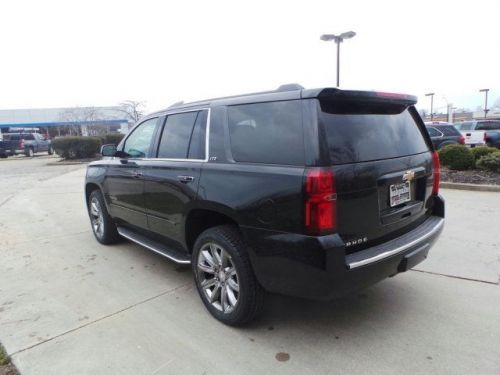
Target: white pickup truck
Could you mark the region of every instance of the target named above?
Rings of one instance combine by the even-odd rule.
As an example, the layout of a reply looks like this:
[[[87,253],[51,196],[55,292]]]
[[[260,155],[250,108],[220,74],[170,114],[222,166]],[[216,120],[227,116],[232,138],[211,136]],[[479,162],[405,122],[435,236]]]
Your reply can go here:
[[[475,120],[473,121],[466,121],[454,124],[455,128],[461,132],[464,137],[465,141],[465,145],[472,147],[485,145],[485,133],[486,127],[484,126],[492,121],[490,120],[478,120],[480,121]]]

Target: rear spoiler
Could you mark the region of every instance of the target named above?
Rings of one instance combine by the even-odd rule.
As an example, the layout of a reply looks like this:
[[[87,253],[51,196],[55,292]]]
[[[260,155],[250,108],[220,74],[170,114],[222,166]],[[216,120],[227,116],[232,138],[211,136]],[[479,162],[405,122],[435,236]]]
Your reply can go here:
[[[343,101],[347,101],[350,99],[357,101],[388,103],[408,107],[417,103],[417,97],[412,95],[393,93],[369,91],[342,90],[335,88],[323,88],[317,95],[317,99],[333,99],[333,100],[337,99]]]

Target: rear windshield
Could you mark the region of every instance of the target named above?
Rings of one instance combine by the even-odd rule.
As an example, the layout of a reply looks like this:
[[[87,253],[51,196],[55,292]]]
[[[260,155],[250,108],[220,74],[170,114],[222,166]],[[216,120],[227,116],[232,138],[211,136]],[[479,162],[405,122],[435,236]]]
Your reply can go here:
[[[344,164],[394,158],[427,152],[429,149],[419,127],[407,108],[401,112],[386,108],[382,105],[360,108],[352,107],[352,111],[348,112],[331,102],[321,102],[319,114],[320,125],[327,141],[332,164]]]
[[[455,124],[455,127],[459,130],[465,131],[467,130],[471,130],[473,125],[472,123],[465,123],[465,122],[463,123]]]

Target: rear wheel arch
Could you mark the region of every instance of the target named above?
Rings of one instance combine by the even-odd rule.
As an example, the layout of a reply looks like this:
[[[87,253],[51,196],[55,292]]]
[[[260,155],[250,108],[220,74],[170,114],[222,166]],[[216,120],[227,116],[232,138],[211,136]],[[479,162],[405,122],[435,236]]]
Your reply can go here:
[[[210,228],[225,225],[232,225],[236,227],[239,227],[238,223],[235,218],[231,217],[228,215],[212,209],[197,208],[190,211],[186,218],[185,227],[185,239],[187,248],[190,254],[192,253],[193,247],[197,239],[201,233]]]

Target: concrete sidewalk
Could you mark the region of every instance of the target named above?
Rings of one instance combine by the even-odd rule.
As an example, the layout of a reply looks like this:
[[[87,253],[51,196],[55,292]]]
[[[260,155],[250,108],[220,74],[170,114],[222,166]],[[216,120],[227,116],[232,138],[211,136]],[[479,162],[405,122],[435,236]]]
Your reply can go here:
[[[348,373],[359,374],[500,373],[500,241],[498,226],[500,222],[500,195],[496,193],[453,191],[442,191],[447,200],[447,224],[442,237],[426,261],[418,269],[385,281],[363,292],[329,304],[276,296],[267,297],[265,311],[261,319],[248,327],[238,329],[226,327],[211,318],[197,295],[189,268],[180,267],[159,256],[128,242],[108,247],[99,245],[91,233],[83,197],[84,168],[77,167],[75,171],[48,179],[17,193],[0,207],[0,339],[22,374],[268,374],[309,374]]]

